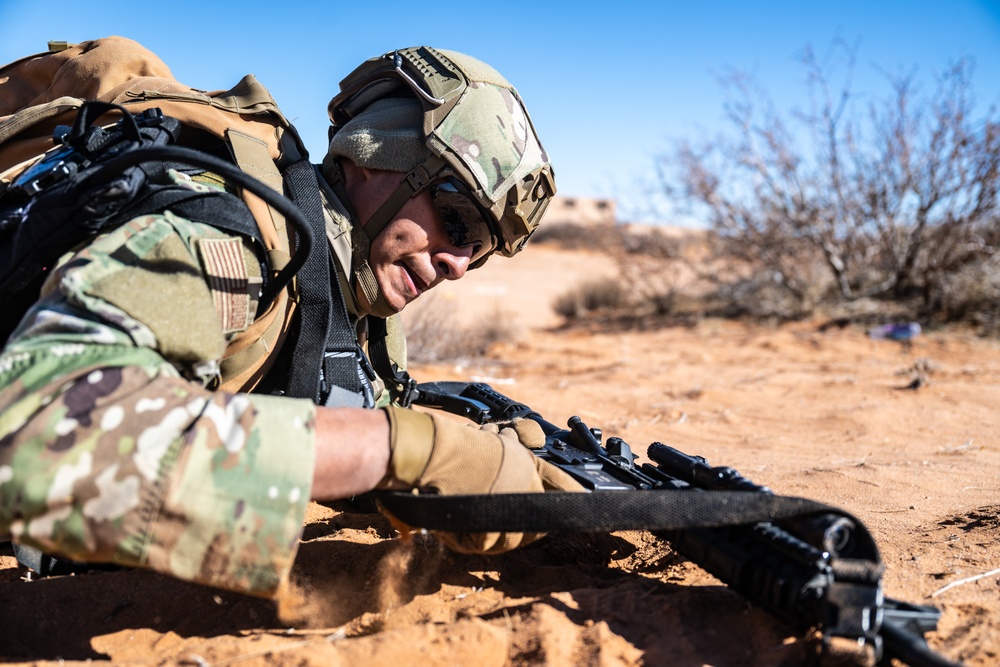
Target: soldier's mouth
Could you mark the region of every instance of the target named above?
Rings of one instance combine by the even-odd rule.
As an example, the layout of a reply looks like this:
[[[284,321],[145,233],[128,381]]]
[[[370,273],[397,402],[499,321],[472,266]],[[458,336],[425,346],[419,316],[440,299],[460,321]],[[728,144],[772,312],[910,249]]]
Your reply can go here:
[[[429,284],[420,277],[418,272],[406,263],[401,263],[401,267],[407,280],[407,287],[415,299],[418,296],[429,288]]]

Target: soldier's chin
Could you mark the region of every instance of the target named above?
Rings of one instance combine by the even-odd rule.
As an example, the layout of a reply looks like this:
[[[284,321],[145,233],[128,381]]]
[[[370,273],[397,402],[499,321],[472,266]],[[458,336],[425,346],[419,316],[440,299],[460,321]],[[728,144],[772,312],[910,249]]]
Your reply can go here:
[[[407,294],[403,294],[397,291],[388,291],[382,290],[383,302],[393,311],[397,313],[402,311],[407,305],[419,297],[419,293],[415,294],[411,293]]]
[[[400,312],[405,309],[405,307],[416,300],[420,296],[418,295],[412,297],[407,300],[403,300],[397,307],[397,304],[393,302],[387,302],[390,307],[396,312]]]

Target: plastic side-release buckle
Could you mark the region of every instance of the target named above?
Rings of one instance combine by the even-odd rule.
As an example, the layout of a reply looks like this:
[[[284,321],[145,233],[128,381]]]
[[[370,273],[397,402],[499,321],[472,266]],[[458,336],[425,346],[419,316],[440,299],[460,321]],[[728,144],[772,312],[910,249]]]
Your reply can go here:
[[[414,168],[406,175],[405,179],[414,193],[420,192],[424,188],[430,183],[430,176],[427,171],[422,165],[419,165]]]

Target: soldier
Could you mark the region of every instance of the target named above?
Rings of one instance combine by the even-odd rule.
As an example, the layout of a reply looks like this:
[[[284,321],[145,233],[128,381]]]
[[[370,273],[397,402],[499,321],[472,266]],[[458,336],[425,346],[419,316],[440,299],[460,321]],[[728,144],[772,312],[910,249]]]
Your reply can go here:
[[[408,382],[395,313],[444,280],[457,280],[496,253],[511,257],[524,246],[555,190],[551,168],[517,93],[497,71],[467,55],[424,48],[397,51],[365,63],[341,84],[342,92],[329,104],[334,131],[317,186],[326,232],[320,264],[332,265],[331,292],[340,284],[352,338],[367,350],[384,345],[393,363],[371,363],[358,353],[350,383],[321,364],[316,392],[290,390],[300,360],[293,357],[316,323],[305,306],[283,310],[268,328],[276,334],[233,346],[260,325],[258,301],[266,268],[247,238],[165,210],[138,216],[101,235],[60,261],[0,356],[0,537],[72,560],[150,568],[179,578],[260,595],[271,595],[289,575],[308,501],[346,498],[376,489],[434,489],[442,495],[580,488],[571,478],[527,451],[543,437],[534,422],[518,422],[498,431],[460,425],[402,407]],[[537,536],[490,534],[438,536],[457,550],[492,553],[514,548]],[[217,191],[226,184],[215,173],[168,171],[174,186],[197,192]],[[260,356],[237,384],[227,361],[253,353]],[[296,301],[312,276],[299,275],[283,303]],[[104,46],[140,48],[124,39]]]

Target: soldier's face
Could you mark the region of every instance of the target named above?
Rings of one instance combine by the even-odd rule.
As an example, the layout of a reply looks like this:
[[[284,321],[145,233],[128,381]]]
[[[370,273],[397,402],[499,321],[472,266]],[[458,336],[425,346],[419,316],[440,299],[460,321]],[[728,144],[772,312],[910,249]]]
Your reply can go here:
[[[371,243],[369,262],[377,282],[389,306],[398,311],[423,293],[445,280],[457,280],[466,274],[473,252],[472,246],[458,248],[450,241],[443,222],[428,192],[424,191],[407,201],[394,218]],[[400,174],[388,172],[369,172],[368,192],[350,196],[360,220],[368,220],[399,183]]]

